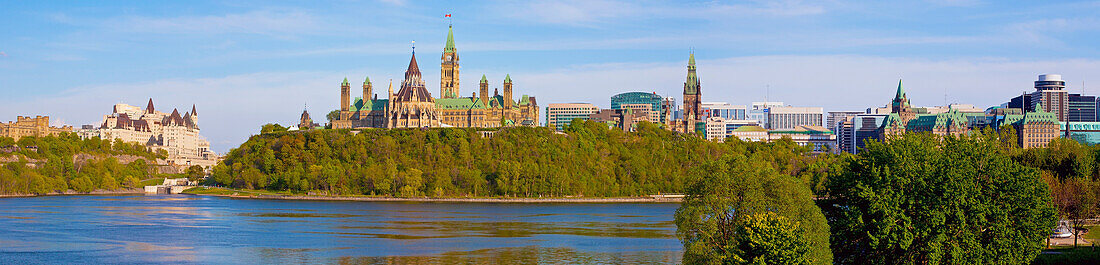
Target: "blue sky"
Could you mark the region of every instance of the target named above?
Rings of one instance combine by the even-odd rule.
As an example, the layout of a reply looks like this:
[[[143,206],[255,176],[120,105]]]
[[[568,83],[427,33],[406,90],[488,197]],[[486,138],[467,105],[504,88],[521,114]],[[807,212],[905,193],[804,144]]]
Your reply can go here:
[[[305,104],[317,118],[338,106],[338,86],[344,76],[357,83],[369,75],[378,91],[384,91],[387,79],[402,77],[414,39],[429,91],[438,92],[438,64],[448,22],[443,15],[451,12],[461,61],[461,94],[473,93],[481,74],[486,74],[495,89],[507,73],[515,80],[517,93],[537,96],[539,103],[588,102],[607,107],[609,96],[625,91],[651,91],[680,98],[688,50],[695,49],[705,101],[723,101],[742,105],[768,97],[796,106],[822,106],[827,110],[859,110],[888,103],[899,78],[903,78],[914,105],[927,106],[958,102],[988,107],[1029,89],[1039,73],[1062,73],[1072,89],[1098,95],[1100,83],[1100,1],[709,1],[628,1],[606,0],[554,1],[387,1],[187,1],[101,1],[105,2],[8,1],[0,11],[0,109],[0,120],[13,120],[16,115],[50,115],[54,121],[75,125],[98,123],[115,102],[141,106],[152,96],[159,109],[197,107],[204,133],[219,153],[236,146],[266,122],[294,123]]]

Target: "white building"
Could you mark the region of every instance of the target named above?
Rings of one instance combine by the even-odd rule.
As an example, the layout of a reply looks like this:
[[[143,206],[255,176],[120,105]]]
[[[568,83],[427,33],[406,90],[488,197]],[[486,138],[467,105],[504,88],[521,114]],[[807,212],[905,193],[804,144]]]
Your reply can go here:
[[[793,129],[799,126],[823,126],[823,108],[817,107],[797,107],[785,106],[783,107],[772,107],[768,108],[766,128],[772,130]]]
[[[216,164],[219,158],[217,154],[209,149],[209,142],[201,135],[197,122],[197,113],[194,106],[191,111],[181,116],[175,108],[171,114],[156,111],[151,98],[146,109],[124,104],[115,104],[113,112],[109,115],[105,115],[99,128],[94,130],[84,130],[79,134],[83,137],[96,137],[108,140],[119,140],[132,143],[139,143],[156,150],[163,150],[167,152],[167,161],[182,168],[197,165],[204,167],[211,167]]]
[[[742,105],[734,105],[724,102],[702,102],[701,106],[705,115],[709,117],[720,117],[727,120],[742,120],[746,119],[748,110],[746,106]]]

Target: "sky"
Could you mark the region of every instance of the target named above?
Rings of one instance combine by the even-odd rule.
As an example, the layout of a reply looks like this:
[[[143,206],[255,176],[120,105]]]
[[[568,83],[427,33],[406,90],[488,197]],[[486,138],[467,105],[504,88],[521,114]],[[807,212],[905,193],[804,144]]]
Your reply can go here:
[[[999,1],[977,0],[879,1],[654,1],[587,0],[550,1],[231,1],[4,1],[0,17],[0,121],[14,120],[16,116],[49,115],[53,124],[98,124],[117,102],[143,107],[151,97],[159,111],[196,106],[202,133],[218,153],[237,147],[265,123],[296,124],[304,108],[317,120],[339,106],[339,85],[346,76],[356,88],[369,75],[377,92],[384,91],[390,79],[400,83],[414,45],[428,90],[438,95],[439,62],[449,23],[454,27],[456,46],[461,60],[460,91],[464,96],[474,92],[483,73],[497,89],[507,73],[514,81],[515,93],[535,96],[539,104],[585,102],[608,108],[611,95],[638,90],[681,98],[689,52],[695,52],[703,101],[746,105],[766,98],[791,105],[823,107],[826,111],[860,110],[889,103],[901,78],[914,106],[936,106],[952,103],[991,107],[1032,88],[1038,74],[1062,73],[1070,92],[1100,93],[1100,1]]]

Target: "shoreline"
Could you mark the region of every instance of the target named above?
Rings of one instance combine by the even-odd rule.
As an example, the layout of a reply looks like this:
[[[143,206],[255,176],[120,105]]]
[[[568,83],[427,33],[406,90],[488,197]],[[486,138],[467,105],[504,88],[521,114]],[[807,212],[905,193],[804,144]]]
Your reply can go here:
[[[605,198],[426,198],[369,197],[335,196],[315,196],[293,195],[235,195],[213,194],[201,194],[183,193],[188,195],[205,196],[213,196],[237,199],[291,200],[320,201],[349,201],[372,202],[433,202],[456,203],[680,203],[682,198],[654,197],[627,197]]]
[[[45,194],[0,194],[0,199],[7,198],[25,198],[30,197],[53,196],[67,196],[90,195],[122,195],[145,194],[143,190],[137,189],[129,189],[127,190],[98,190],[87,193],[82,193],[70,190],[62,193],[54,192],[49,193]]]

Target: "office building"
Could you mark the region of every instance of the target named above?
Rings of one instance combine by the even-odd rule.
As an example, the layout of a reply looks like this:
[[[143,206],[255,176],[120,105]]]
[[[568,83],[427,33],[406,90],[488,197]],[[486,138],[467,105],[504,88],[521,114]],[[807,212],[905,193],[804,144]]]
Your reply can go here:
[[[823,126],[823,109],[819,107],[797,107],[785,106],[783,107],[772,107],[768,108],[767,122],[765,128],[772,130],[781,130],[794,129],[800,126]]]
[[[742,120],[746,119],[747,109],[745,105],[734,105],[724,102],[704,102],[702,105],[704,115],[708,117],[720,117],[727,120]]]
[[[654,92],[647,93],[645,92],[628,92],[615,95],[611,97],[611,109],[626,109],[627,105],[632,110],[637,112],[644,111],[648,121],[654,123],[667,123],[663,114],[662,104],[663,98]],[[641,106],[646,106],[646,109],[638,108]]]
[[[839,122],[845,121],[852,117],[862,114],[867,113],[863,111],[830,111],[827,118],[826,123],[826,127],[830,130],[836,131],[838,121]]]
[[[598,112],[599,108],[592,104],[586,103],[558,103],[554,104],[549,104],[546,111],[547,126],[554,129],[554,130],[561,131],[565,125],[569,125],[574,119],[589,120],[590,116]]]

